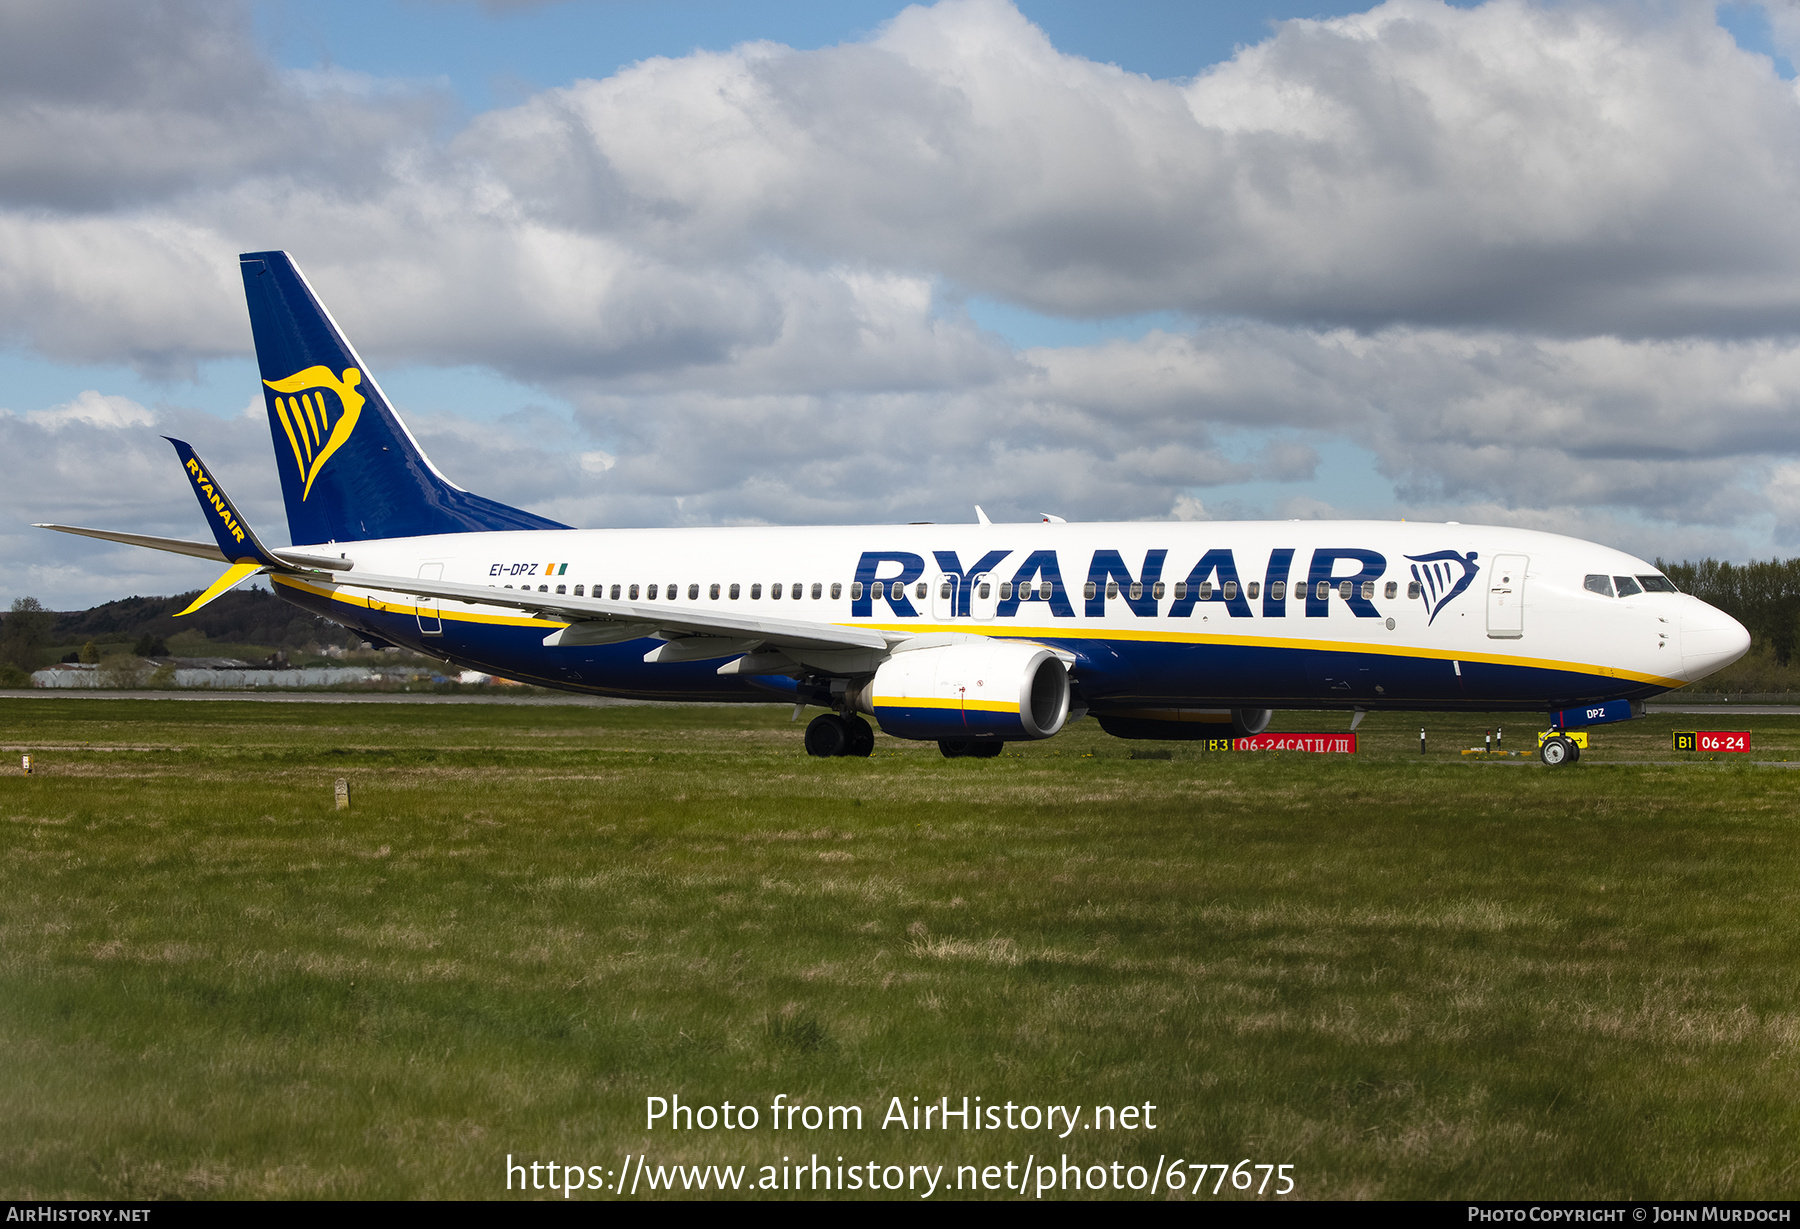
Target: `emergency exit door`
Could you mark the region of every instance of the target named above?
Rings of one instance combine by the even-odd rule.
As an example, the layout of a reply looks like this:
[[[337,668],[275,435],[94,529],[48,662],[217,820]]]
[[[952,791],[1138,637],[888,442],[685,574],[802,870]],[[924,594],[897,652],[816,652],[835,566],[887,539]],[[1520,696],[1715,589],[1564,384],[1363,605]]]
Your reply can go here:
[[[420,633],[426,636],[442,636],[442,628],[439,607],[437,598],[422,595],[416,598],[416,615]],[[444,566],[442,562],[421,564],[418,575],[419,579],[438,580],[442,578]]]
[[[1523,633],[1523,603],[1528,557],[1521,555],[1496,555],[1489,567],[1488,584],[1487,624],[1489,638],[1520,638]]]

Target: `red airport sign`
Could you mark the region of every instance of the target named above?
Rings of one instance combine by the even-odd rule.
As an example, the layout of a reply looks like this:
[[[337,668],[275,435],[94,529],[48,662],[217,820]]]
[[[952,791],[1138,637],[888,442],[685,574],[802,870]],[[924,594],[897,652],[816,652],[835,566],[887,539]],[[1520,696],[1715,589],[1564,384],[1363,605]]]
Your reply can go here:
[[[1751,748],[1751,734],[1746,732],[1694,731],[1685,732],[1677,731],[1674,735],[1674,751],[1689,751],[1733,753],[1748,753]]]
[[[1233,739],[1205,739],[1204,750],[1261,751],[1277,750],[1316,753],[1355,753],[1357,749],[1357,735],[1353,733],[1327,732],[1289,732],[1263,734]]]

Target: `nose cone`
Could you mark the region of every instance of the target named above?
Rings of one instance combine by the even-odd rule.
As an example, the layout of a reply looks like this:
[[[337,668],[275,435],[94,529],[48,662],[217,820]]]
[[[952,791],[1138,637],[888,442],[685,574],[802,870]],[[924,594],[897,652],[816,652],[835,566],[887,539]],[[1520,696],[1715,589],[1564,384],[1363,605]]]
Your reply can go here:
[[[1727,614],[1695,598],[1686,597],[1680,620],[1680,639],[1684,677],[1691,683],[1734,663],[1746,654],[1750,646],[1750,635],[1743,625]]]

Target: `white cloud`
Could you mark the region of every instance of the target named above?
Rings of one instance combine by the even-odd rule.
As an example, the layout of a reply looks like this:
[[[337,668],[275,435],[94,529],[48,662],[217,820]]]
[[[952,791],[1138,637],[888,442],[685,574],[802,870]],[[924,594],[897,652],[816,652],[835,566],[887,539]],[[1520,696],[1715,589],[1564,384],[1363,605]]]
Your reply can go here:
[[[102,394],[92,389],[84,391],[68,403],[46,410],[28,412],[23,417],[30,423],[54,431],[75,423],[104,428],[118,428],[148,426],[154,422],[154,416],[140,404],[123,396]]]
[[[1800,101],[1763,58],[1740,52],[1704,7],[1391,3],[1342,19],[1292,22],[1191,81],[1158,81],[1064,54],[1002,0],[955,0],[906,10],[865,42],[802,52],[767,43],[646,62],[484,115],[444,139],[442,97],[428,84],[279,70],[256,52],[243,8],[219,0],[176,0],[105,22],[77,3],[13,5],[0,15],[0,338],[65,362],[121,363],[167,379],[250,345],[234,258],[241,249],[288,247],[376,369],[400,362],[491,366],[569,406],[478,424],[439,414],[413,424],[441,467],[465,485],[576,524],[965,520],[972,502],[1023,520],[1046,508],[1077,518],[1472,511],[1455,519],[1586,521],[1730,551],[1769,532],[1800,536],[1788,468],[1800,454]],[[165,521],[185,507],[148,427],[185,421],[99,388],[58,407],[0,415],[0,448],[45,461],[0,498],[16,518]],[[1178,313],[1195,324],[1092,346],[1012,350],[956,306],[971,293],[1048,314]],[[186,423],[254,517],[280,525],[259,399],[239,419]],[[1321,495],[1321,449],[1336,440],[1367,450],[1403,503]],[[234,464],[265,479],[259,492],[229,477]]]

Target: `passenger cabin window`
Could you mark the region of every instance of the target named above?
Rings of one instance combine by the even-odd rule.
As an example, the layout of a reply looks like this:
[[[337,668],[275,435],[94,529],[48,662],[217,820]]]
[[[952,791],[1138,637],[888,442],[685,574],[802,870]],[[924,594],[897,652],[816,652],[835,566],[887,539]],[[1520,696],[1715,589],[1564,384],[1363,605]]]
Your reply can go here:
[[[1275,581],[1270,583],[1270,596],[1273,601],[1282,601],[1286,600],[1287,581]]]
[[[610,596],[612,600],[619,600],[621,596],[621,587],[618,583],[611,586]]]
[[[711,600],[718,600],[721,595],[721,586],[717,583],[712,583],[709,588],[709,596]]]
[[[1163,599],[1165,595],[1165,584],[1161,580],[1154,583],[1151,591],[1153,599],[1159,601]]]
[[[761,599],[763,591],[763,586],[759,583],[751,585],[750,596],[752,600],[757,600]],[[733,597],[737,596],[734,592]]]
[[[1211,580],[1206,580],[1201,582],[1198,588],[1198,599],[1202,601],[1207,601],[1211,600],[1213,590],[1213,586]]]
[[[1131,600],[1140,600],[1143,594],[1143,587],[1141,583],[1137,582],[1133,582],[1129,587],[1129,596]]]
[[[915,597],[920,600],[925,600],[928,595],[928,586],[927,582],[921,581],[915,585]]]
[[[584,596],[584,585],[578,584],[574,587],[573,594],[575,596]]]
[[[658,593],[658,586],[653,584],[648,586],[646,596],[648,600],[656,600]]]
[[[1012,582],[1001,582],[999,586],[999,596],[1001,600],[1010,600],[1014,594],[1012,592],[1013,588]]]
[[[1317,600],[1327,600],[1330,594],[1331,587],[1327,581],[1318,581],[1316,587],[1316,596]]]
[[[814,582],[811,587],[811,598],[818,601],[821,598],[822,586],[820,582]],[[835,598],[836,593],[832,594]]]
[[[876,581],[871,584],[870,592],[871,598],[875,600],[882,600],[885,596],[885,582],[880,581]]]
[[[633,584],[629,586],[628,594],[630,600],[637,600],[639,596],[639,585]]]
[[[1092,581],[1087,581],[1084,586],[1084,598],[1091,600],[1097,596],[1098,591],[1096,582]]]
[[[1614,576],[1614,581],[1617,588],[1617,593],[1620,598],[1636,595],[1642,592],[1642,588],[1634,578],[1627,576]]]
[[[1603,574],[1587,574],[1584,579],[1584,589],[1609,598],[1614,596],[1610,577]]]
[[[1408,600],[1419,600],[1421,593],[1421,583],[1414,581],[1408,584],[1407,596]]]
[[[850,589],[850,599],[855,602],[863,597],[863,582],[851,582]],[[836,600],[839,596],[840,585],[834,584],[832,588],[832,597]]]
[[[1338,588],[1339,597],[1343,600],[1349,600],[1352,596],[1354,591],[1354,587],[1351,581],[1345,580],[1339,583]]]
[[[772,600],[780,600],[783,596],[784,589],[782,583],[773,583],[770,588],[770,596]]]
[[[558,594],[566,594],[567,590],[566,585],[559,584],[556,588],[555,592]]]
[[[1236,600],[1238,589],[1238,582],[1234,581],[1225,581],[1223,588],[1223,592],[1224,598],[1228,601]]]
[[[991,596],[992,590],[991,583],[984,580],[978,585],[977,592],[978,596],[984,600]]]
[[[548,585],[538,585],[538,592],[548,592]]]
[[[1251,600],[1258,600],[1260,587],[1259,582],[1248,582],[1247,589],[1247,597]]]
[[[1375,597],[1376,585],[1375,581],[1364,581],[1361,587],[1361,596],[1363,600],[1371,600]]]
[[[688,593],[687,595],[689,600],[698,600],[699,594],[699,584],[690,584],[688,588]]]
[[[736,600],[740,599],[741,587],[739,583],[734,583],[729,586],[728,596],[730,600]]]
[[[1385,583],[1384,592],[1384,598],[1391,600],[1397,597],[1398,585],[1396,581],[1389,581]]]
[[[666,588],[666,599],[672,601],[678,599],[679,595],[679,586],[676,584],[669,584]]]
[[[1675,585],[1665,577],[1659,574],[1641,575],[1636,577],[1646,593],[1657,592],[1678,593],[1679,591]]]
[[[1106,597],[1110,599],[1119,597],[1119,588],[1116,581],[1108,581],[1106,588]]]
[[[1186,599],[1188,594],[1188,587],[1186,581],[1176,582],[1174,589],[1174,596],[1177,601],[1181,601]]]

